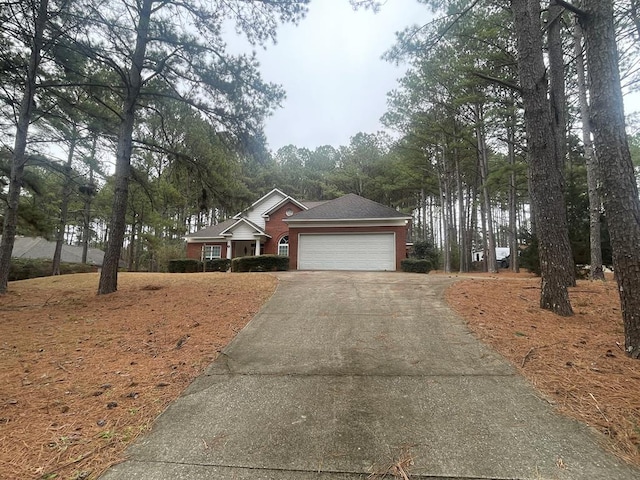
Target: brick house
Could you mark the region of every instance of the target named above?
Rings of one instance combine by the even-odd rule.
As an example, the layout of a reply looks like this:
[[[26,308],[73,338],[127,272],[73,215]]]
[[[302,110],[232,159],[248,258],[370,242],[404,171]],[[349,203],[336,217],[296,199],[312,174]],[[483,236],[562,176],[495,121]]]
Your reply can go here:
[[[393,209],[351,193],[327,202],[301,202],[277,189],[274,189],[243,211],[228,220],[186,236],[187,246],[187,257],[200,259],[229,258],[250,255],[273,254],[290,256],[290,270],[399,270],[401,261],[406,255],[407,232],[411,218]]]

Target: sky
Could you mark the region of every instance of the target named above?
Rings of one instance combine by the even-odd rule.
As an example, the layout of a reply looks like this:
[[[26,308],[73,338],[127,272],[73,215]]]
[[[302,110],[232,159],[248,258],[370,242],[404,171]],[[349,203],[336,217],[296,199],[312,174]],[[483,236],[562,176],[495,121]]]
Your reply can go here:
[[[428,23],[430,9],[414,0],[387,0],[378,13],[362,9],[354,11],[347,0],[311,0],[307,17],[298,26],[284,25],[278,29],[278,43],[257,52],[264,80],[282,85],[288,95],[282,107],[266,120],[265,131],[269,147],[273,151],[290,144],[311,149],[325,145],[340,146],[349,144],[350,138],[359,132],[374,133],[383,129],[379,119],[386,111],[386,94],[395,88],[407,65],[396,66],[380,58],[395,43],[395,33],[410,25]]]

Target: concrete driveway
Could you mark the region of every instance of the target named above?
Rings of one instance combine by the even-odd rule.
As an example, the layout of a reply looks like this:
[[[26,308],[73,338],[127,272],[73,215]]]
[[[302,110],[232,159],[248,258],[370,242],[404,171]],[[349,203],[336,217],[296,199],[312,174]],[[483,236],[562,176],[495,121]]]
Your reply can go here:
[[[463,479],[640,479],[640,472],[601,450],[589,428],[558,415],[502,358],[475,339],[445,304],[441,295],[451,281],[448,277],[398,273],[324,272],[285,272],[277,275],[281,283],[273,297],[208,370],[158,419],[152,431],[129,449],[130,460],[107,471],[102,480],[163,479],[287,479],[354,480],[388,472],[393,464],[402,464],[412,478]]]

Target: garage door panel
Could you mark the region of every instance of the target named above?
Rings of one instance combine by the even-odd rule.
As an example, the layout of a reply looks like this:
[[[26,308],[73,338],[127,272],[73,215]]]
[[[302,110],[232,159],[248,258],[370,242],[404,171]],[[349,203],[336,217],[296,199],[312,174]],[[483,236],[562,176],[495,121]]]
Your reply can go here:
[[[395,270],[395,235],[391,233],[383,233],[379,234],[300,234],[298,250],[298,269],[303,270]]]

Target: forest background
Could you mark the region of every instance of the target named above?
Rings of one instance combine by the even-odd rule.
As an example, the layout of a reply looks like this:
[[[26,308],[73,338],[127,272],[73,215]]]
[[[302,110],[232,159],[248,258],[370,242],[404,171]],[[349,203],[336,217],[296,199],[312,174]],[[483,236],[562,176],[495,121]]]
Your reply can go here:
[[[407,28],[387,55],[389,61],[407,61],[411,66],[395,91],[389,93],[388,112],[383,119],[388,132],[354,133],[349,144],[337,147],[326,145],[312,150],[291,145],[269,152],[259,128],[242,144],[236,132],[211,121],[189,105],[158,94],[152,103],[145,99],[144,110],[135,127],[130,196],[126,211],[127,234],[122,255],[129,270],[164,271],[170,258],[182,257],[184,235],[228,218],[274,187],[296,198],[313,201],[331,199],[346,193],[355,193],[414,215],[412,239],[432,241],[440,250],[452,253],[445,269],[468,271],[473,252],[487,249],[487,211],[491,213],[496,246],[526,245],[532,241],[523,121],[506,80],[516,83],[516,55],[509,10],[488,7],[467,13],[430,51],[422,48],[451,14],[423,29],[422,35],[415,34],[417,27]],[[56,239],[61,230],[65,243],[105,248],[113,200],[114,180],[112,161],[116,138],[114,117],[109,131],[108,106],[100,107],[94,86],[58,85],[39,89],[24,187],[20,200],[18,234]],[[568,150],[565,171],[570,230],[576,263],[589,264],[588,206],[585,149],[581,140],[574,36],[567,25],[563,39],[566,61]],[[625,47],[621,56],[625,87],[632,90],[637,82],[637,49],[634,16],[622,17],[629,10],[620,8],[618,39]],[[8,61],[4,61],[5,107],[1,164],[5,186],[9,177],[12,133],[19,99],[8,96],[10,83],[18,79],[7,72]],[[629,117],[630,144],[635,165],[640,164],[640,136],[637,120]],[[66,73],[89,68],[88,59],[78,56],[64,59],[52,57]],[[498,69],[502,84],[483,77]],[[481,192],[486,185],[490,204],[482,201]],[[66,220],[61,224],[61,205],[66,202]],[[605,250],[605,263],[611,264],[610,253]],[[118,89],[105,83],[103,89]]]
[[[422,0],[434,20],[399,32],[384,58],[410,66],[396,89],[388,94],[388,110],[382,120],[388,132],[356,133],[344,147],[322,146],[312,150],[291,145],[269,152],[264,133],[264,121],[281,103],[286,92],[261,78],[255,54],[228,54],[224,31],[230,24],[255,47],[275,41],[278,24],[303,22],[309,1],[263,2],[245,0],[183,3],[170,1],[29,0],[0,2],[2,55],[0,70],[3,142],[0,153],[5,208],[0,256],[0,291],[6,291],[6,274],[15,235],[38,235],[58,241],[52,273],[57,273],[62,242],[106,249],[99,294],[116,291],[118,265],[123,258],[128,271],[164,271],[169,259],[184,256],[184,235],[228,218],[274,187],[302,200],[325,200],[353,192],[413,215],[411,240],[435,245],[443,271],[470,271],[474,252],[484,252],[483,269],[496,271],[495,247],[529,251],[529,265],[543,274],[541,305],[562,315],[572,314],[565,288],[575,282],[574,264],[590,264],[592,276],[600,275],[602,264],[617,264],[618,280],[640,288],[640,279],[633,266],[637,251],[637,222],[627,222],[638,209],[637,167],[640,136],[625,134],[621,93],[637,86],[640,25],[636,1],[613,2]],[[380,2],[351,0],[353,7],[380,9]],[[519,269],[519,255],[513,255],[509,267]],[[56,160],[51,152],[63,152],[64,161]],[[115,157],[115,172],[106,166]],[[631,303],[623,312],[636,312]],[[611,226],[616,233],[609,244]],[[630,323],[640,324],[634,313]]]

